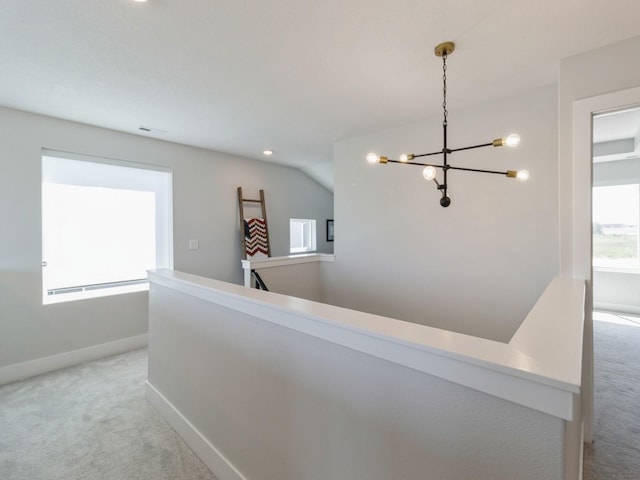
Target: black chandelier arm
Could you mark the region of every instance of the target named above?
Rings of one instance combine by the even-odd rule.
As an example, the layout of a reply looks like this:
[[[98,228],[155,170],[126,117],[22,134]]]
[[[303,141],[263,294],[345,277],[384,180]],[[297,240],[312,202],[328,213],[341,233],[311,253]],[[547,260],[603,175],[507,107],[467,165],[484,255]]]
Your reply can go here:
[[[482,173],[486,173],[502,175],[507,175],[511,172],[507,171],[500,171],[488,170],[480,169],[468,168],[460,167],[448,166],[449,169],[456,170],[475,172]]]
[[[388,159],[387,162],[390,163],[396,163],[406,165],[426,166],[430,166],[438,168],[442,168],[444,166],[440,165],[427,163],[408,161],[404,161]]]
[[[487,173],[503,175],[506,175],[510,172],[506,171],[502,171],[488,170],[472,168],[458,167],[447,165],[446,169],[466,171],[482,173]],[[439,168],[444,170],[446,166],[442,165],[418,162],[413,162],[409,161],[405,162],[402,161],[389,159],[387,163],[395,163],[407,165],[412,165],[425,167],[430,166],[435,168]]]
[[[446,152],[448,154],[455,152],[474,149],[479,148],[491,146],[495,146],[495,142],[491,142],[487,143],[471,146],[452,149],[447,148],[445,149],[433,152],[420,154],[413,154],[413,158],[417,158],[436,155],[440,155]],[[402,163],[411,163],[409,162],[399,162]],[[388,160],[391,161],[393,160]]]
[[[417,154],[413,155],[414,158],[424,157],[427,156],[431,156],[440,154],[440,155],[444,153],[444,151],[442,150],[438,150],[440,151],[437,151],[429,153]],[[408,162],[404,162],[402,163],[406,163]]]
[[[455,152],[473,149],[491,146],[495,146],[494,145],[495,144],[493,142],[482,144],[466,147],[463,147],[454,149],[450,149],[449,152]]]

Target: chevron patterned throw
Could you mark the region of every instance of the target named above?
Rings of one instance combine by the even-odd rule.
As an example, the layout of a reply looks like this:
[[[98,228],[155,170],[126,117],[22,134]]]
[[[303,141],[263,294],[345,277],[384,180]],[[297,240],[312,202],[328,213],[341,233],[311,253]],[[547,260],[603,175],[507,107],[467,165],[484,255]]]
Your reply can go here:
[[[268,237],[266,224],[263,218],[251,218],[249,219],[244,219],[244,230],[246,249],[246,259],[268,258]]]

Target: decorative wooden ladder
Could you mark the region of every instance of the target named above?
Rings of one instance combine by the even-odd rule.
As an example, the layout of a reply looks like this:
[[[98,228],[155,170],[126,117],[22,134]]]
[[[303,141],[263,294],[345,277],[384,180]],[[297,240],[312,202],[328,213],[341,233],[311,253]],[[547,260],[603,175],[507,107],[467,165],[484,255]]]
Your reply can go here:
[[[242,251],[245,258],[249,259],[247,255],[247,246],[246,239],[248,226],[244,216],[244,203],[260,203],[262,218],[266,232],[267,257],[271,257],[270,240],[269,242],[268,228],[265,197],[263,188],[259,192],[260,197],[258,200],[246,198],[243,196],[242,187],[238,187],[237,191],[238,197],[240,224],[240,235],[242,243]],[[251,269],[251,273],[255,280],[255,288],[268,291],[265,283],[255,269]]]

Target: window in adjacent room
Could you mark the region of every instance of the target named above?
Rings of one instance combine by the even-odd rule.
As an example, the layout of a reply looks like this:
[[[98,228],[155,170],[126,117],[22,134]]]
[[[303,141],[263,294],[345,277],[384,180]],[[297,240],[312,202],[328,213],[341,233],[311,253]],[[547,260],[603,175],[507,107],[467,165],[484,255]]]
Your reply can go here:
[[[299,253],[312,252],[316,251],[316,219],[290,219],[290,253]]]
[[[639,233],[640,215],[640,184],[631,184],[593,187],[593,266],[598,267],[605,267],[623,269],[640,269],[640,237]]]
[[[171,172],[167,168],[45,151],[42,158],[42,256],[43,303],[47,304],[144,290],[148,289],[146,270],[172,266],[171,177]]]

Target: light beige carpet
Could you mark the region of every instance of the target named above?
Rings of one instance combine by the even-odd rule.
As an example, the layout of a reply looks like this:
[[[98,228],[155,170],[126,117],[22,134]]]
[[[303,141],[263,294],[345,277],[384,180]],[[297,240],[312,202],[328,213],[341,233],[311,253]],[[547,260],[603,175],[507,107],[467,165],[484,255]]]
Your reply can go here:
[[[595,321],[594,325],[595,419],[595,443],[585,450],[584,480],[640,480],[640,326],[631,326]]]
[[[145,400],[144,389],[147,373],[147,354],[145,349],[132,352],[89,363],[0,387],[0,480],[84,479],[91,480],[170,480],[209,480],[215,477]]]

